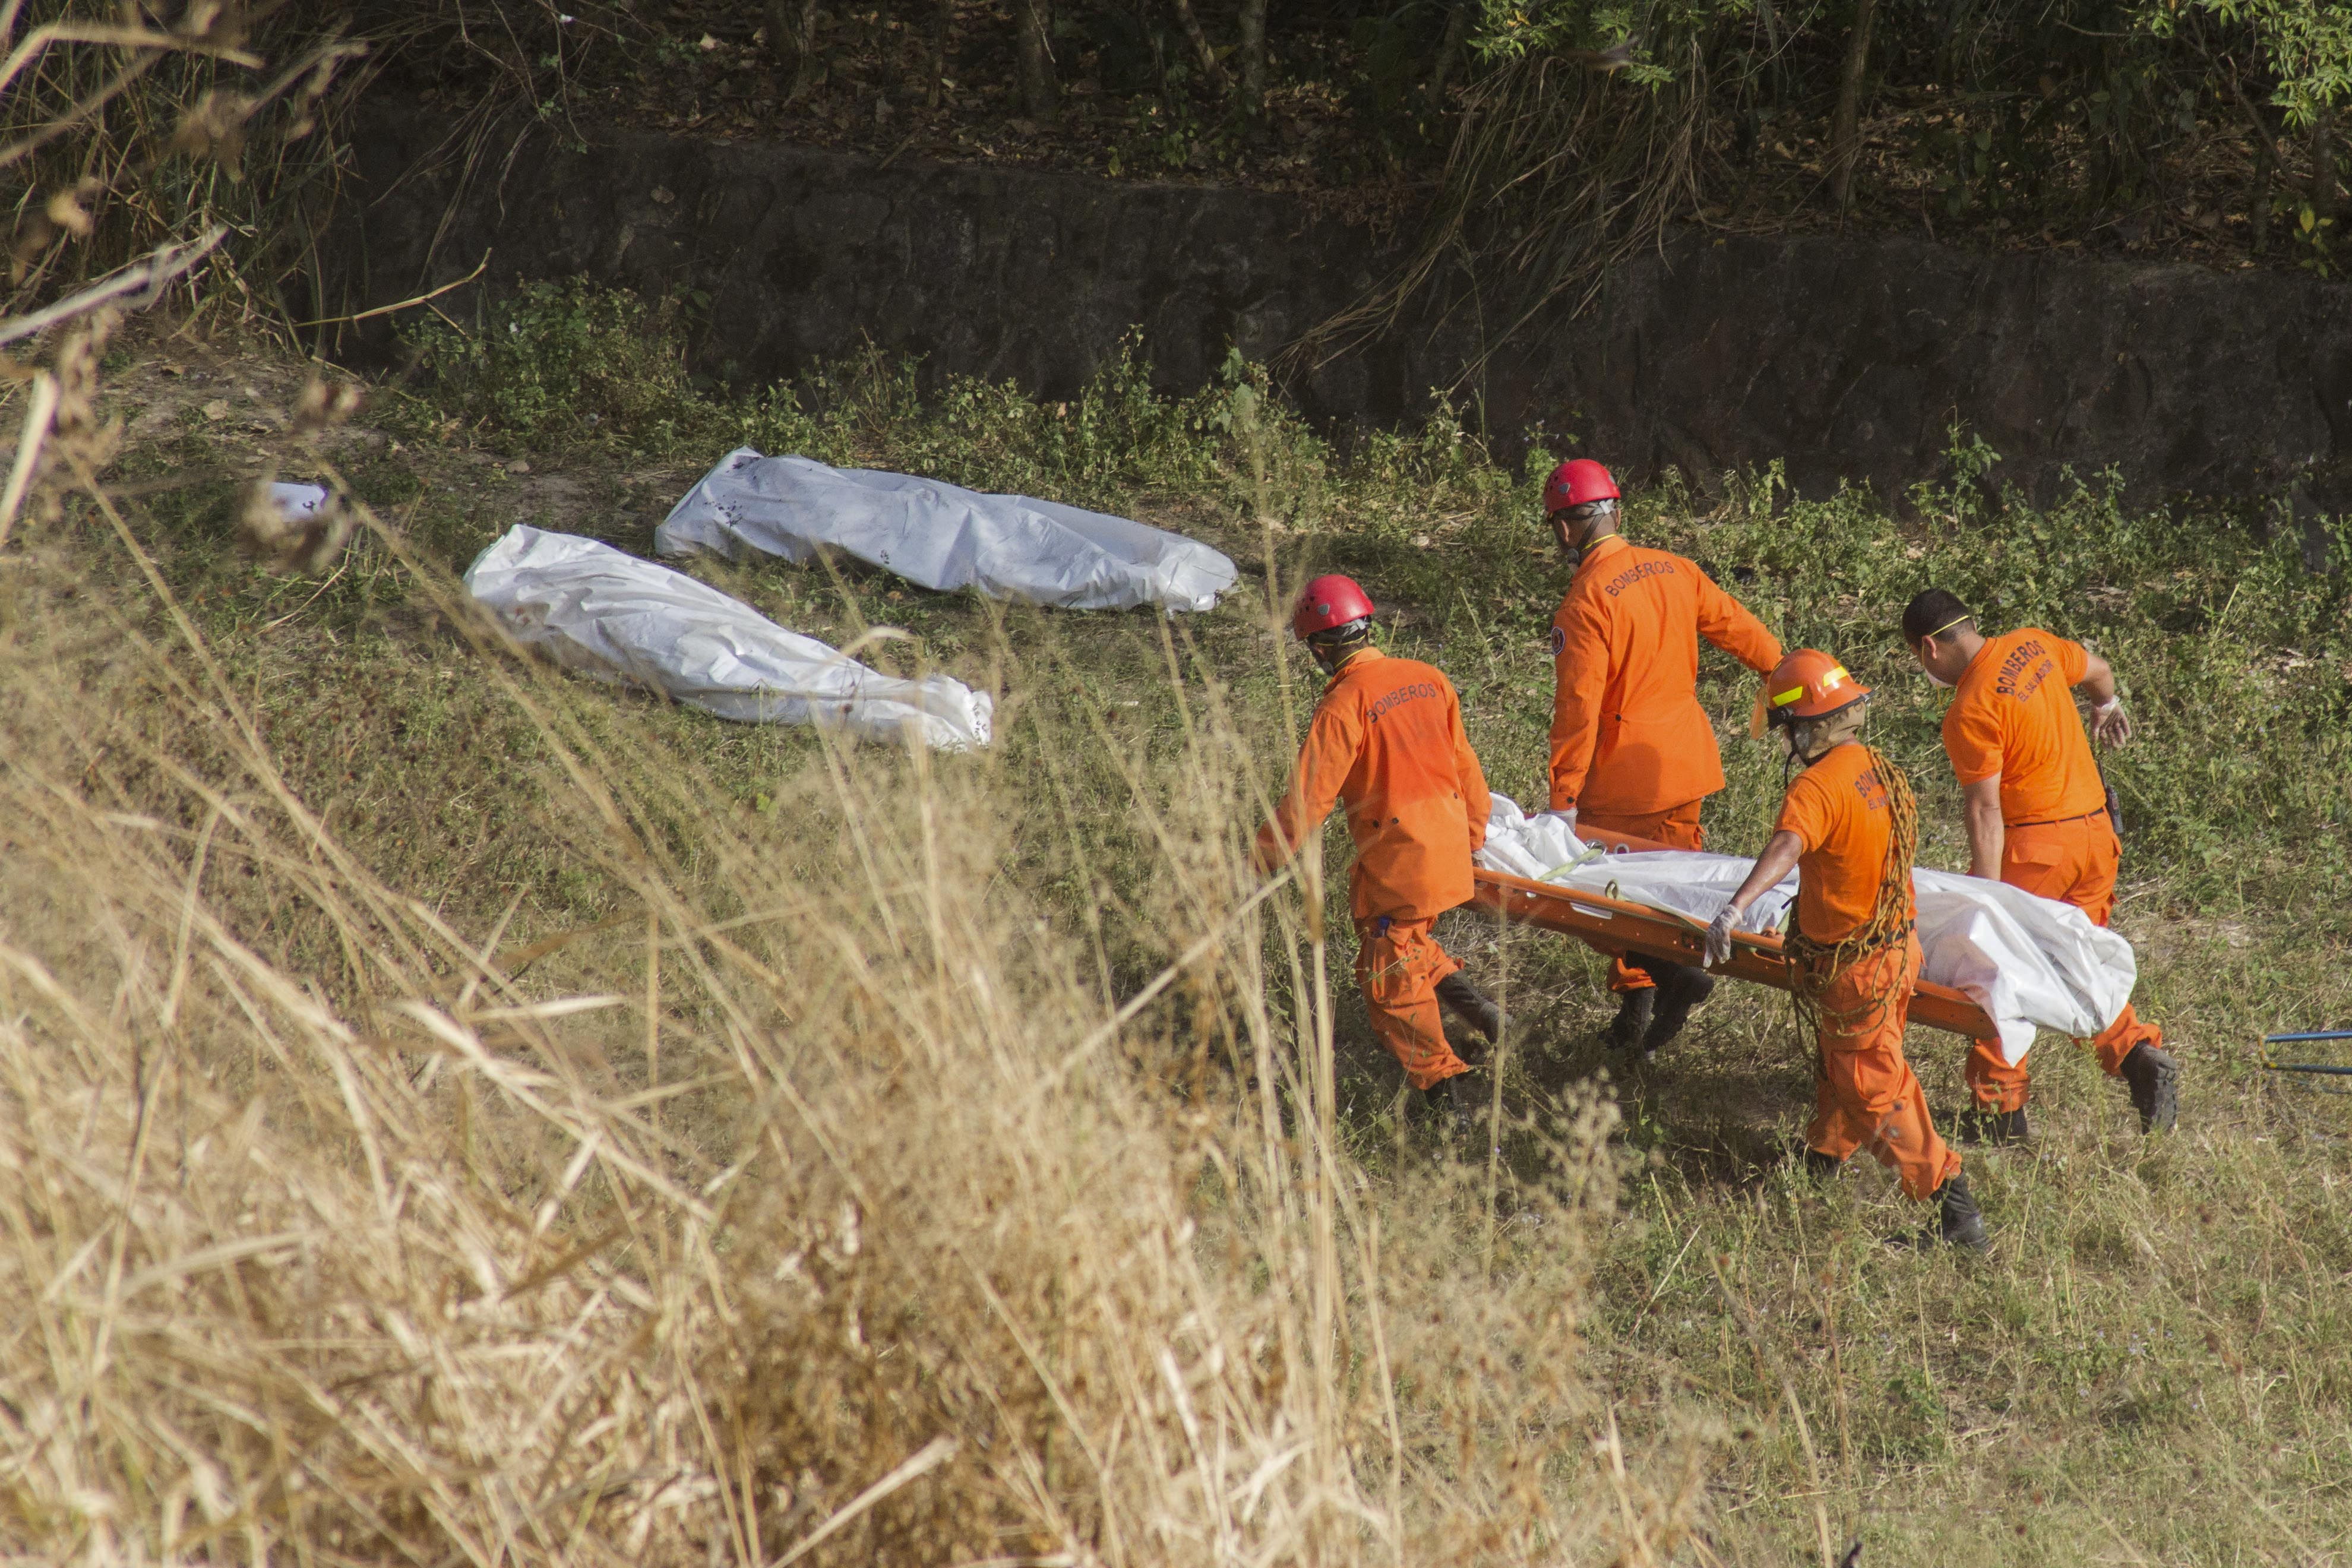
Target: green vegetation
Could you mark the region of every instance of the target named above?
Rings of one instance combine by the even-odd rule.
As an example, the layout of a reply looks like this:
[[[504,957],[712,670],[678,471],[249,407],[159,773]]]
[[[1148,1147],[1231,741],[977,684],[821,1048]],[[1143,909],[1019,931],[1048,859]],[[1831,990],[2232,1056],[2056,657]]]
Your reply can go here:
[[[1557,455],[1535,450],[1516,474],[1499,468],[1449,411],[1409,433],[1365,433],[1344,450],[1309,430],[1269,391],[1262,369],[1232,360],[1219,384],[1181,399],[1156,394],[1132,354],[1107,366],[1076,399],[1041,404],[1006,384],[953,376],[927,401],[909,364],[868,356],[739,402],[687,389],[666,315],[624,295],[542,284],[491,311],[474,360],[429,346],[424,365],[458,367],[425,389],[425,406],[460,408],[500,450],[539,451],[531,437],[570,429],[581,452],[697,464],[733,443],[1115,508],[1156,502],[1241,521],[1237,558],[1265,552],[1258,525],[1272,521],[1277,572],[1344,569],[1379,584],[1375,597],[1404,613],[1395,637],[1405,650],[1475,648],[1454,671],[1473,708],[1502,726],[1477,735],[1507,788],[1541,775],[1549,675],[1544,636],[1563,584],[1534,518],[1537,489]],[[2117,476],[2087,477],[2060,503],[2040,510],[2000,493],[1999,454],[1954,431],[1950,481],[1890,499],[1852,490],[1822,502],[1792,498],[1776,475],[1671,476],[1632,503],[1630,533],[1701,560],[1792,644],[1830,647],[1880,690],[1877,731],[1943,806],[1958,798],[1941,774],[1938,697],[1915,668],[1894,625],[1901,605],[1928,584],[1952,588],[2000,628],[2032,622],[2087,640],[2116,663],[2149,733],[2107,763],[2138,847],[2185,874],[2226,856],[2242,880],[2252,862],[2296,879],[2281,906],[2341,896],[2343,836],[2352,821],[2352,585],[2341,572],[2307,569],[2348,559],[2340,519],[2306,531],[2263,501],[2211,513],[2124,508]],[[1738,831],[1758,830],[1778,796],[1777,753],[1739,743]],[[1739,672],[1726,662],[1706,696],[1727,721],[1747,712]]]
[[[474,331],[429,316],[409,339],[417,371],[437,385],[443,405],[478,428],[494,428],[523,447],[584,435],[602,427],[630,432],[632,438],[669,445],[680,437],[671,421],[679,409],[698,410],[683,353],[668,330],[677,309],[675,300],[650,307],[631,293],[597,289],[583,280],[530,283],[489,307]]]
[[[1454,916],[1445,935],[1514,1013],[1497,1166],[1434,1157],[1397,1117],[1397,1076],[1348,994],[1341,889],[1245,908],[1244,842],[1295,744],[1313,688],[1276,614],[1306,572],[1349,570],[1384,607],[1384,640],[1449,671],[1496,787],[1528,800],[1540,777],[1550,678],[1542,633],[1563,582],[1531,514],[1544,454],[1505,472],[1450,420],[1339,449],[1300,426],[1248,365],[1192,399],[1160,398],[1131,363],[1062,405],[968,381],[919,399],[903,365],[851,363],[745,401],[651,376],[677,361],[655,309],[553,289],[498,320],[498,341],[306,444],[202,412],[224,383],[291,405],[299,367],[156,338],[129,353],[131,437],[106,486],[156,579],[86,496],[9,545],[0,1039],[10,1312],[36,1325],[0,1364],[6,1416],[11,1530],[53,1556],[106,1539],[155,1556],[231,1523],[334,1561],[436,1560],[505,1539],[517,1560],[773,1561],[916,1455],[929,1465],[805,1561],[1135,1560],[1790,1562],[2053,1563],[2323,1563],[2345,1551],[2352,1442],[2347,1103],[2272,1082],[2253,1066],[2262,1031],[2352,1020],[2343,930],[2347,590],[2270,516],[2125,511],[2098,480],[2048,511],[2001,500],[1989,453],[1957,438],[1953,482],[1903,498],[1793,501],[1767,476],[1682,476],[1632,499],[1626,531],[1695,554],[1788,638],[1832,647],[1879,691],[1874,729],[1919,785],[1928,861],[1959,862],[1957,799],[1893,618],[1927,582],[2095,644],[2122,673],[2141,734],[2109,763],[2131,823],[2120,927],[2140,948],[2143,1005],[2185,1048],[2183,1131],[2144,1144],[2118,1090],[2061,1041],[2038,1053],[2035,1149],[1971,1158],[1998,1248],[1985,1262],[1888,1254],[1877,1238],[1915,1217],[1874,1167],[1816,1191],[1785,1158],[1810,1101],[1809,1068],[1777,997],[1728,991],[1637,1081],[1601,1074],[1599,962],[1559,940]],[[841,642],[877,623],[916,634],[871,654],[891,668],[942,668],[1001,694],[998,747],[967,759],[832,750],[811,732],[737,727],[541,670],[480,640],[450,574],[516,521],[647,549],[660,510],[726,445],[758,444],[1108,505],[1214,541],[1246,565],[1241,589],[1201,617],[1047,614],[922,593],[861,568],[692,564],[791,626]],[[277,576],[236,550],[236,479],[262,461],[296,475],[331,462],[383,521],[317,576]],[[1779,790],[1779,758],[1741,735],[1752,685],[1710,652],[1704,684],[1734,782],[1707,815],[1719,847],[1755,848]],[[1939,1110],[1958,1106],[1958,1043],[1918,1032],[1912,1051]],[[1174,963],[1174,983],[1114,1037],[1101,1020]],[[137,1205],[94,1173],[145,1169]]]
[[[171,239],[228,231],[194,294],[206,310],[312,331],[320,234],[345,189],[352,108],[364,89],[417,99],[446,111],[456,134],[445,155],[473,160],[530,118],[572,139],[614,122],[700,136],[766,137],[903,157],[1043,163],[1118,177],[1214,179],[1310,193],[1333,210],[1412,226],[1424,252],[1330,334],[1369,331],[1467,255],[1489,308],[1510,315],[1558,296],[1582,299],[1605,265],[1685,223],[1749,233],[1856,226],[1966,242],[2291,266],[2336,277],[2347,153],[2339,121],[2352,89],[2352,24],[2331,0],[1985,0],[1955,5],[1900,0],[584,0],[569,11],[540,0],[373,0],[225,7],[127,28],[113,0],[38,0],[6,13],[16,51],[0,153],[16,203],[10,289],[20,303]],[[100,199],[133,184],[138,202]]]

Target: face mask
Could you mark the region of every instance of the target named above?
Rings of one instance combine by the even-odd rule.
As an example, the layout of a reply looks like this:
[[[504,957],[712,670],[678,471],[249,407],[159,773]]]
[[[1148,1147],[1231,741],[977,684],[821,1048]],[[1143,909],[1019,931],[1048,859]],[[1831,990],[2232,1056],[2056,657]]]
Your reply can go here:
[[[1952,689],[1954,683],[1942,679],[1922,660],[1921,665],[1922,671],[1935,687],[1947,689]],[[1915,658],[1916,656],[1916,645],[1914,645]]]

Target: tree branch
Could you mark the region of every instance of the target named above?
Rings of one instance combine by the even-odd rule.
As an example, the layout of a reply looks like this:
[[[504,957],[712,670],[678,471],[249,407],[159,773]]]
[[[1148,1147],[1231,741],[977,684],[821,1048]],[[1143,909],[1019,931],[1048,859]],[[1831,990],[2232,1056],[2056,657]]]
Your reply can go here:
[[[1194,49],[1205,75],[1221,94],[1230,89],[1230,79],[1210,43],[1190,0],[1171,0],[1171,6]]]

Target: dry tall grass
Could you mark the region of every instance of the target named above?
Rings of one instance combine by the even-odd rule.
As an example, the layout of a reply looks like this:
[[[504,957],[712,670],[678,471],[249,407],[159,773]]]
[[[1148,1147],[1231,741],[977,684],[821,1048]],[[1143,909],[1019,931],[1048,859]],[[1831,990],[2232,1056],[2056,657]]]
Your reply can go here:
[[[626,895],[618,923],[526,943],[455,923],[373,875],[275,768],[248,691],[235,690],[152,570],[146,606],[95,612],[79,588],[100,552],[143,557],[139,513],[91,487],[0,578],[8,648],[0,742],[0,1532],[30,1556],[86,1562],[1302,1563],[1668,1560],[1696,1514],[1704,1435],[1629,1457],[1578,1363],[1588,1237],[1613,1194],[1602,1111],[1563,1108],[1548,1179],[1510,1186],[1493,1222],[1487,1167],[1421,1161],[1375,1183],[1333,1143],[1329,959],[1309,900],[1258,883],[1243,857],[1269,773],[1171,641],[1166,698],[1184,724],[1171,757],[1132,770],[1128,811],[1155,863],[1168,969],[1120,1005],[1079,933],[1055,930],[1004,876],[1007,793],[1066,785],[992,760],[830,750],[763,815],[729,812],[636,717],[470,637],[546,745],[546,829]],[[1005,710],[1052,756],[1102,743],[1076,684],[1016,677]],[[362,516],[374,547],[399,553],[399,536]]]
[[[1857,499],[1775,510],[1769,477],[1714,520],[1675,520],[1674,494],[1638,502],[1636,530],[1761,574],[1790,638],[1869,652],[1923,573],[2047,626],[2089,626],[2147,693],[2147,736],[2116,768],[2149,880],[2126,894],[2154,1010],[2189,1045],[2196,1126],[2159,1147],[2137,1140],[2111,1089],[2064,1050],[2037,1067],[2040,1153],[1978,1166],[2004,1243],[1992,1268],[1883,1255],[1895,1199],[1868,1173],[1821,1194],[1774,1165],[1811,1093],[1776,1005],[1727,997],[1671,1062],[1603,1101],[1558,1095],[1597,1066],[1589,960],[1563,945],[1489,947],[1530,1047],[1496,1071],[1496,1101],[1538,1119],[1486,1161],[1389,1160],[1377,1114],[1334,1115],[1331,958],[1295,888],[1263,889],[1239,858],[1297,721],[1254,683],[1276,641],[1206,616],[1146,677],[1104,623],[991,626],[980,610],[842,592],[846,633],[893,614],[1000,671],[1002,750],[973,758],[800,749],[783,778],[743,762],[758,742],[552,679],[487,641],[436,570],[512,520],[510,491],[422,499],[470,457],[439,437],[404,458],[409,536],[356,508],[318,536],[253,531],[292,578],[230,565],[210,491],[328,463],[316,432],[350,410],[324,387],[246,409],[266,438],[226,442],[227,396],[125,428],[100,397],[116,309],[191,272],[176,243],[93,296],[37,300],[225,208],[142,185],[165,113],[129,141],[100,102],[85,125],[93,186],[0,149],[19,186],[21,313],[0,324],[20,445],[0,502],[0,1553],[54,1562],[555,1563],[1834,1562],[1847,1532],[1940,1562],[2335,1561],[2344,1555],[2343,1121],[2267,1090],[2232,1040],[2341,1016],[2341,590],[2218,529],[2084,495],[2049,515],[1968,500],[1916,541]],[[1444,430],[1371,441],[1343,506],[1337,464],[1245,384],[1216,395],[1231,449],[1129,366],[1066,411],[968,384],[934,421],[895,377],[792,426],[873,458],[1116,502],[1153,484],[1317,529],[1313,552],[1429,615],[1403,648],[1451,658],[1495,777],[1540,775],[1549,583],[1518,543],[1529,495]],[[33,134],[132,67],[162,76],[179,43],[89,44],[12,106]],[[1943,777],[1924,692],[1881,685],[1915,778]],[[1766,823],[1778,765],[1745,755],[1716,823]],[[314,96],[274,62],[238,89],[281,84],[274,121],[289,133]],[[231,137],[192,151],[188,190],[221,196]],[[98,5],[0,5],[0,39]],[[1616,1165],[1648,1152],[1643,1189],[1604,1236]],[[1448,549],[1404,548],[1444,496]],[[1918,1057],[1936,1093],[1958,1093],[1950,1051]],[[1745,1441],[1709,1471],[1709,1417]]]
[[[326,123],[363,74],[368,45],[356,37],[344,8],[268,0],[194,0],[182,6],[115,0],[10,0],[0,11],[0,184],[11,213],[6,301],[13,310],[39,303],[58,287],[147,254],[235,231],[237,242],[205,257],[187,299],[236,319],[283,314],[285,296],[310,293],[320,223],[341,178],[342,156]]]

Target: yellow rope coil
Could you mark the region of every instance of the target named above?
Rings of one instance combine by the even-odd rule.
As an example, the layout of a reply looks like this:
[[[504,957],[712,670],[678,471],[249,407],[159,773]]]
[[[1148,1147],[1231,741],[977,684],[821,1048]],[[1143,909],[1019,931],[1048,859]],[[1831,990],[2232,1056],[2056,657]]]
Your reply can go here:
[[[1792,968],[1790,994],[1798,1026],[1809,1041],[1818,1042],[1824,1019],[1822,997],[1840,974],[1855,963],[1889,945],[1907,939],[1912,924],[1909,892],[1917,839],[1916,803],[1906,775],[1875,748],[1864,748],[1885,794],[1890,816],[1890,834],[1875,904],[1870,920],[1834,944],[1819,943],[1793,928],[1783,948]],[[1827,1020],[1843,1035],[1857,1034],[1874,1026],[1901,1001],[1899,983],[1889,983],[1852,1008],[1832,1009]]]

